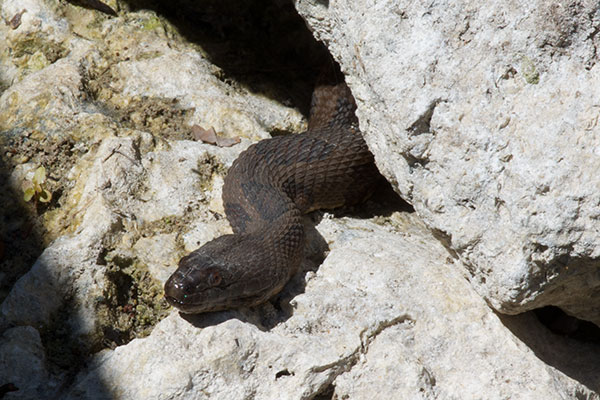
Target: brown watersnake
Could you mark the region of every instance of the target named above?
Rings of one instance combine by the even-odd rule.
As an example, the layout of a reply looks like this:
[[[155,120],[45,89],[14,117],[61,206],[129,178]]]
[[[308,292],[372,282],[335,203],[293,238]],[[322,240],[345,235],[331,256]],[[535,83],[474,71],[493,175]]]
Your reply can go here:
[[[297,271],[303,258],[304,230],[301,215],[317,209],[329,209],[361,202],[371,193],[378,175],[372,156],[357,127],[354,99],[347,86],[342,83],[335,85],[319,85],[313,94],[308,130],[301,134],[275,137],[258,142],[240,154],[229,170],[225,179],[222,196],[226,215],[234,233],[216,238],[181,259],[178,267],[165,284],[165,297],[169,303],[185,313],[198,313],[257,305],[277,294]]]

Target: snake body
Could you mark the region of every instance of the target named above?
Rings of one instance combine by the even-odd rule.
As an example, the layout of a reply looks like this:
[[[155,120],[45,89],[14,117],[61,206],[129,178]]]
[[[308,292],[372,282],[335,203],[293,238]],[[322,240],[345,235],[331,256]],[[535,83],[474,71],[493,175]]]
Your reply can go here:
[[[198,313],[257,305],[277,294],[297,271],[303,258],[304,232],[301,215],[316,209],[328,209],[362,202],[372,191],[377,174],[372,155],[357,128],[354,100],[347,86],[342,83],[335,85],[322,85],[317,87],[313,94],[308,130],[301,134],[276,137],[258,142],[240,154],[228,172],[224,182],[223,195],[224,208],[234,233],[216,238],[181,259],[178,267],[165,284],[165,297],[169,303],[185,313]]]

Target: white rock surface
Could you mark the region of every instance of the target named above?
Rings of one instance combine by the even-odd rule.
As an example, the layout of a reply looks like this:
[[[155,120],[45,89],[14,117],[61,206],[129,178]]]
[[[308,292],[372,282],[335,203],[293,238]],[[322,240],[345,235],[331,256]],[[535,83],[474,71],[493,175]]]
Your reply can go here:
[[[402,196],[410,201],[429,227],[442,234],[470,271],[471,281],[479,293],[499,312],[514,314],[546,305],[558,305],[572,315],[600,324],[600,308],[595,300],[600,296],[600,281],[596,266],[600,251],[600,138],[598,94],[600,83],[596,53],[600,16],[596,2],[485,2],[429,2],[374,0],[364,2],[301,0],[295,4],[317,37],[323,40],[340,63],[358,102],[359,121],[381,170]]]
[[[69,27],[67,21],[60,17],[49,5],[37,0],[21,0],[17,1],[10,0],[3,1],[0,11],[0,16],[3,21],[0,25],[0,53],[9,52],[16,63],[3,63],[0,67],[0,88],[11,85],[21,78],[24,74],[44,68],[56,60],[66,49],[65,42],[70,36]],[[19,64],[24,68],[20,69],[14,64]]]
[[[167,35],[154,14],[142,11],[93,22],[75,36],[53,2],[29,0],[22,27],[8,28],[6,24],[20,9],[18,0],[0,2],[0,36],[12,29],[6,44],[17,48],[37,22],[54,47],[71,51],[47,66],[41,57],[18,61],[0,47],[0,84],[11,86],[0,94],[0,132],[7,135],[31,134],[30,140],[43,140],[45,135],[65,135],[75,140],[83,154],[70,170],[61,205],[49,228],[61,235],[46,248],[29,272],[18,281],[0,307],[0,385],[13,382],[20,390],[6,394],[5,399],[69,398],[74,399],[311,399],[318,395],[333,399],[507,399],[600,399],[598,348],[549,333],[531,314],[513,317],[495,315],[467,281],[464,266],[438,242],[416,214],[396,213],[386,217],[362,220],[324,216],[318,228],[331,250],[325,262],[314,270],[319,254],[310,254],[304,269],[275,301],[257,308],[184,318],[174,311],[156,325],[150,336],[96,354],[72,382],[52,363],[57,351],[43,339],[53,338],[50,327],[66,331],[63,340],[84,346],[91,337],[98,346],[100,325],[106,322],[98,312],[108,283],[107,254],[135,260],[157,281],[165,281],[180,256],[229,229],[219,201],[223,172],[251,140],[223,149],[193,141],[172,139],[124,124],[107,105],[127,107],[145,96],[172,101],[193,111],[188,122],[257,140],[273,130],[300,129],[304,123],[298,112],[215,77],[216,71],[196,48]],[[574,231],[559,231],[563,220],[545,218],[557,210],[553,200],[563,199],[554,179],[560,175],[579,200],[580,209],[561,202],[565,215],[576,214],[581,227],[578,243],[566,252],[593,258],[596,250],[587,204],[594,184],[583,187],[544,156],[556,150],[555,135],[543,140],[522,127],[544,123],[521,113],[535,105],[579,147],[596,139],[593,122],[589,137],[568,136],[568,124],[579,121],[576,106],[563,126],[554,114],[571,101],[588,102],[591,95],[582,89],[592,81],[582,81],[579,97],[571,91],[574,82],[564,82],[562,98],[543,84],[559,81],[556,68],[569,64],[562,53],[557,55],[557,64],[542,64],[544,54],[527,54],[541,72],[539,85],[523,84],[520,72],[497,82],[507,101],[503,104],[495,91],[484,102],[472,90],[485,92],[481,75],[494,81],[506,68],[484,70],[495,53],[482,49],[486,41],[476,35],[483,13],[473,6],[465,17],[467,48],[431,27],[462,14],[453,5],[423,13],[422,5],[372,2],[360,21],[356,17],[362,8],[346,12],[341,2],[331,1],[327,10],[319,3],[298,2],[310,23],[341,60],[360,105],[361,119],[382,167],[411,201],[429,226],[452,236],[452,244],[470,269],[477,290],[504,312],[519,310],[501,296],[510,288],[518,297],[522,287],[502,286],[502,278],[519,280],[532,263],[523,262],[517,238],[531,239],[524,227],[539,227],[539,240],[559,239],[568,244]],[[546,286],[565,280],[563,272],[538,283],[540,291],[522,298],[522,309],[553,302]],[[455,61],[455,52],[468,60],[469,50],[483,58],[470,75],[454,73],[466,62]],[[597,289],[584,264],[564,286],[565,294],[586,277],[590,294]],[[502,213],[489,220],[490,202],[496,180],[501,182]],[[547,243],[547,255],[527,277],[544,275],[557,247]],[[388,75],[406,68],[413,78],[427,69],[426,80],[390,81]],[[509,203],[530,190],[520,179],[530,183],[546,173],[540,193]],[[111,76],[92,101],[90,85],[99,70]],[[511,7],[504,15],[507,36],[514,34],[523,44]],[[488,122],[494,106],[504,113],[493,136]],[[23,179],[25,164],[13,171],[12,184],[18,192]],[[489,241],[513,226],[512,241]],[[568,147],[562,162],[580,166]],[[521,10],[526,25],[535,11],[532,7]],[[427,111],[432,99],[439,99],[429,121]],[[506,272],[508,258],[516,258],[515,271]],[[135,304],[125,304],[136,318],[142,316]],[[365,31],[366,22],[387,31]],[[497,268],[489,268],[489,254],[496,256]],[[552,170],[526,170],[532,166],[553,166]],[[462,170],[451,162],[462,153]],[[351,42],[361,33],[369,34],[365,41]],[[352,72],[350,58],[362,72]],[[307,248],[321,248],[318,238]],[[517,151],[527,145],[538,152]],[[588,154],[590,169],[597,160]],[[481,189],[474,198],[471,185]],[[497,16],[494,6],[485,15]],[[353,48],[357,57],[341,50]],[[408,166],[406,153],[416,160]],[[400,19],[388,17],[390,8]],[[330,36],[343,31],[346,37]]]
[[[115,67],[116,79],[111,83],[112,89],[122,93],[126,96],[150,96],[177,99],[182,107],[194,109],[194,114],[190,120],[190,124],[199,124],[205,127],[213,127],[218,132],[223,132],[230,136],[241,136],[255,139],[263,139],[269,137],[267,129],[293,130],[301,128],[302,118],[299,113],[291,113],[289,109],[271,100],[246,93],[230,94],[232,89],[215,77],[215,67],[199,54],[172,50],[163,42],[164,48],[155,51],[162,55],[149,59],[124,61]],[[269,113],[259,112],[269,108]]]
[[[459,268],[446,262],[447,252],[427,231],[415,215],[395,214],[396,232],[362,219],[323,220],[318,228],[333,249],[317,273],[308,273],[305,292],[292,299],[293,315],[267,332],[254,318],[258,315],[250,311],[207,314],[184,319],[176,311],[157,325],[150,336],[97,356],[88,370],[81,374],[67,397],[71,399],[114,398],[125,399],[163,398],[169,399],[307,399],[334,387],[334,399],[372,399],[375,392],[380,399],[502,399],[509,398],[532,399],[600,398],[592,392],[600,387],[596,348],[552,337],[535,319],[508,320],[540,339],[539,345],[550,338],[555,354],[568,353],[577,356],[578,377],[587,387],[554,367],[547,365],[506,327],[459,273]]]

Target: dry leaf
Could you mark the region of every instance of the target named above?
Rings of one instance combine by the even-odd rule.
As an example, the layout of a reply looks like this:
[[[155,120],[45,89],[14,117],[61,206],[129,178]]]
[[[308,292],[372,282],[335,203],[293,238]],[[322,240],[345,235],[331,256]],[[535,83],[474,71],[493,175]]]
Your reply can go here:
[[[230,147],[241,142],[239,137],[229,138],[218,135],[214,128],[206,129],[203,128],[198,125],[192,125],[192,133],[194,138],[203,142],[215,145],[219,147]]]
[[[201,141],[205,143],[213,144],[217,144],[216,132],[212,126],[209,130],[203,128],[198,125],[192,125],[192,133],[195,139]]]
[[[241,142],[240,138],[236,136],[232,138],[217,136],[217,146],[222,147],[230,147]]]

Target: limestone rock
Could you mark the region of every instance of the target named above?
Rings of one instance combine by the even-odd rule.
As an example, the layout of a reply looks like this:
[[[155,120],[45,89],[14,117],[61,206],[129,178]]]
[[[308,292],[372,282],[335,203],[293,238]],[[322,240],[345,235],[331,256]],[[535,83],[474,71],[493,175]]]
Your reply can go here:
[[[381,171],[433,230],[443,237],[468,268],[473,286],[499,312],[515,314],[547,305],[558,305],[571,315],[600,324],[600,309],[594,300],[600,295],[597,262],[600,252],[600,225],[598,221],[600,198],[600,136],[596,88],[600,87],[596,50],[599,15],[597,3],[572,1],[559,4],[537,1],[513,8],[503,1],[482,3],[468,1],[431,3],[405,1],[327,2],[304,0],[295,3],[317,38],[324,40],[340,63],[357,100],[360,124]]]
[[[23,346],[11,339],[2,339],[0,385],[12,382],[21,390],[6,397],[32,399],[54,396],[64,383],[60,368],[78,368],[71,361],[81,362],[87,353],[129,341],[129,335],[146,335],[165,310],[161,286],[183,254],[201,242],[228,231],[228,224],[211,205],[219,198],[223,174],[239,153],[251,143],[246,137],[234,148],[220,148],[193,141],[186,133],[194,123],[216,127],[219,134],[240,134],[254,138],[267,137],[270,130],[302,130],[305,120],[298,111],[234,84],[221,81],[218,69],[181,40],[170,44],[156,15],[145,11],[130,14],[131,19],[101,19],[89,24],[84,37],[73,32],[80,22],[70,12],[59,13],[49,1],[7,1],[0,3],[0,35],[8,38],[0,44],[0,143],[2,147],[0,177],[3,183],[2,204],[7,200],[19,214],[14,216],[13,241],[38,240],[47,243],[34,265],[21,272],[7,257],[14,253],[3,214],[1,239],[9,249],[1,255],[3,284],[7,265],[13,275],[21,276],[3,297],[0,307],[0,334],[8,335],[12,330],[29,329],[41,332],[46,353],[51,354],[49,371],[35,366],[40,346]],[[24,204],[21,188],[29,170],[45,165],[55,202],[45,209],[37,204]],[[15,49],[26,45],[43,52],[50,44],[60,47],[57,58],[32,68]],[[17,229],[33,220],[43,228],[44,237],[25,236]],[[158,23],[157,29],[141,29],[138,21]],[[8,24],[24,8],[20,26]],[[197,221],[212,222],[210,229],[201,230]],[[18,351],[24,352],[20,364],[14,364]],[[219,125],[214,117],[227,122]],[[26,382],[28,369],[32,382]]]
[[[0,25],[0,35],[4,38],[0,44],[0,53],[9,53],[14,63],[3,63],[0,67],[0,89],[4,89],[27,74],[47,67],[65,55],[68,50],[67,42],[70,35],[67,22],[57,14],[56,10],[52,9],[48,4],[35,0],[13,1],[9,0],[3,2],[0,15],[3,21]]]
[[[244,310],[182,318],[176,311],[157,325],[150,336],[96,356],[90,367],[78,377],[67,398],[106,398],[133,399],[149,398],[212,399],[308,399],[327,391],[333,398],[372,399],[374,392],[381,399],[498,398],[517,397],[525,399],[599,398],[592,392],[600,387],[596,348],[551,335],[540,323],[528,318],[503,320],[488,307],[449,260],[446,250],[430,235],[415,215],[397,214],[393,216],[395,231],[364,220],[325,218],[317,228],[331,245],[331,252],[316,273],[307,273],[304,293],[295,296],[291,302],[291,315],[266,332],[256,311]],[[554,366],[545,364],[539,357],[550,357],[555,362],[571,353],[572,368],[565,368],[565,359]],[[530,342],[528,348],[506,325]],[[551,342],[552,350],[535,351]],[[561,368],[569,372],[579,371],[570,377]]]
[[[387,175],[398,180],[401,192],[411,199],[428,226],[415,214],[397,212],[366,219],[320,215],[319,235],[312,232],[303,269],[276,299],[259,307],[184,318],[164,305],[161,286],[181,256],[229,229],[219,200],[224,173],[239,153],[253,141],[281,131],[301,131],[306,124],[300,113],[224,77],[199,48],[185,41],[168,21],[152,12],[119,10],[119,17],[111,18],[62,2],[6,0],[0,4],[0,35],[8,40],[0,43],[0,111],[0,178],[10,177],[0,200],[22,198],[20,187],[29,170],[45,165],[56,203],[47,207],[19,203],[17,208],[44,227],[45,250],[3,297],[0,307],[0,385],[13,382],[20,390],[5,394],[7,399],[71,398],[84,399],[212,398],[251,399],[374,398],[462,398],[599,399],[598,347],[552,334],[530,314],[513,317],[496,315],[466,281],[465,264],[477,278],[475,255],[493,249],[503,261],[515,247],[487,247],[483,241],[459,252],[465,265],[430,234],[430,226],[452,234],[454,246],[479,231],[484,239],[494,236],[483,208],[464,212],[464,233],[458,234],[453,196],[445,196],[439,170],[454,178],[460,171],[441,163],[442,146],[458,152],[461,135],[453,134],[452,124],[464,123],[466,143],[482,152],[465,151],[466,182],[490,172],[466,163],[468,157],[484,158],[498,146],[505,157],[496,164],[499,174],[531,166],[517,156],[518,145],[531,138],[531,146],[538,146],[534,136],[520,136],[503,148],[474,114],[485,108],[458,77],[452,91],[444,88],[457,65],[437,65],[446,75],[429,74],[437,85],[412,92],[415,100],[388,120],[380,112],[402,106],[403,90],[391,83],[388,88],[398,96],[371,103],[372,94],[386,84],[384,56],[379,70],[370,60],[367,70],[382,74],[378,80],[361,81],[359,74],[348,74],[359,104],[361,121]],[[545,88],[537,101],[520,93],[543,87],[550,73],[538,67],[540,59],[530,54],[518,64],[522,71],[499,82],[507,96],[517,96],[526,109],[534,100],[556,112],[561,106]],[[193,123],[225,135],[243,135],[241,143],[228,149],[192,141],[188,134]],[[307,18],[314,27],[323,22],[329,28],[315,31],[324,40],[337,23],[353,22],[350,14],[336,22],[329,19],[342,3],[332,2],[327,10],[321,2],[312,4],[316,19]],[[436,34],[424,24],[419,32],[428,57],[448,56],[442,34]],[[387,5],[404,19],[402,4],[373,3],[363,19],[383,18],[374,25],[388,27]],[[389,165],[381,162],[382,151],[391,145],[375,136],[398,132],[397,143],[408,143],[406,153],[389,152]],[[436,171],[405,163],[404,153],[435,158]],[[530,121],[511,108],[511,119],[500,120],[506,133]],[[528,191],[510,177],[504,177],[507,198]],[[551,179],[560,169],[548,171],[548,188],[531,200],[559,195]],[[396,38],[391,27],[387,43],[392,59]],[[12,22],[21,5],[26,9],[20,26]],[[463,122],[454,120],[452,104],[464,112]],[[345,39],[328,42],[337,56]],[[30,53],[10,51],[28,44],[36,50]],[[370,51],[373,38],[355,49]],[[445,213],[430,211],[429,205],[441,204]],[[522,218],[517,204],[504,207]],[[584,207],[578,217],[581,223],[589,222]],[[421,5],[414,5],[416,18],[433,18],[417,12]],[[1,267],[11,266],[0,250]],[[595,250],[593,237],[589,241],[590,260]],[[414,177],[392,175],[397,168]],[[494,222],[501,233],[503,213]],[[553,146],[552,135],[539,151]],[[321,265],[325,245],[332,249]],[[445,18],[459,13],[452,5]],[[2,285],[11,276],[3,270]],[[339,58],[350,73],[345,55]],[[467,17],[479,17],[475,7]],[[500,100],[491,95],[490,107]],[[464,190],[459,181],[452,190]],[[527,8],[524,15],[541,11]],[[574,164],[573,153],[564,159]]]
[[[12,383],[18,390],[6,396],[10,398],[42,398],[48,391],[53,389],[45,363],[45,350],[42,344],[39,332],[31,326],[21,326],[6,330],[0,338],[0,374],[2,385]]]

